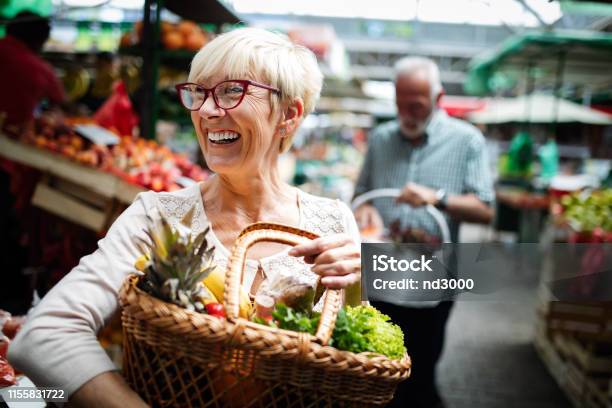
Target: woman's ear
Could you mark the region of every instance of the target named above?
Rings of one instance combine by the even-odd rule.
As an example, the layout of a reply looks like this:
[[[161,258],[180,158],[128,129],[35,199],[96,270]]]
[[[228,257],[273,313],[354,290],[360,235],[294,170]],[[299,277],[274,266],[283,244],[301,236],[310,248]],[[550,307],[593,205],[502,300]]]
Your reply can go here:
[[[303,101],[299,98],[295,98],[284,110],[284,116],[279,125],[279,132],[282,137],[284,137],[288,135],[292,135],[299,125],[303,116],[304,112],[304,108]]]

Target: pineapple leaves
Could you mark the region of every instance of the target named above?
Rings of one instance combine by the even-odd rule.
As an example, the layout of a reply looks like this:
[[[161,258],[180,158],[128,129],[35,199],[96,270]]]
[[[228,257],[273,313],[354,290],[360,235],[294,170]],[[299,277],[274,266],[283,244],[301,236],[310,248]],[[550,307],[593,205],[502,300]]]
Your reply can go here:
[[[173,226],[159,211],[156,217],[147,215],[148,228],[145,232],[150,241],[137,237],[139,247],[146,252],[149,260],[143,277],[139,283],[140,288],[150,294],[163,300],[171,302],[187,309],[201,312],[205,309],[203,299],[210,296],[201,282],[215,267],[213,262],[214,246],[209,246],[206,236],[210,229],[209,225],[205,230],[194,237],[192,233],[191,226],[195,212],[195,207],[191,207],[178,224]]]

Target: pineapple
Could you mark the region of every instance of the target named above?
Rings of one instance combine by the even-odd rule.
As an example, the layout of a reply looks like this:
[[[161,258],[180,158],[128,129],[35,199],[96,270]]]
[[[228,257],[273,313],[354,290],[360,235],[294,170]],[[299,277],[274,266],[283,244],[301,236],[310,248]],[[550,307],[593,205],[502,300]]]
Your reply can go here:
[[[140,257],[137,261],[137,269],[142,271],[143,275],[139,282],[138,287],[151,295],[160,299],[177,305],[189,310],[205,313],[205,304],[217,300],[201,282],[216,268],[213,262],[214,245],[209,247],[206,237],[209,227],[195,237],[191,234],[190,226],[196,207],[192,207],[176,227],[171,226],[166,218],[158,211],[159,217],[148,216],[149,226],[146,232],[150,239],[151,243],[141,240],[146,249],[144,257]]]

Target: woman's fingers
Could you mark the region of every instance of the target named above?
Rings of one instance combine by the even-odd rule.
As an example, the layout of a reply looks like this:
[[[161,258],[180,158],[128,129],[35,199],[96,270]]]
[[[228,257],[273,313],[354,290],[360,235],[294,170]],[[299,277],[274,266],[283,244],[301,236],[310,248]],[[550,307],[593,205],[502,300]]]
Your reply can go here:
[[[312,271],[321,276],[321,283],[329,288],[344,288],[358,281],[360,276],[361,264],[359,247],[354,242],[351,237],[346,234],[338,234],[319,238],[301,245],[296,246],[289,251],[289,255],[296,256],[303,256],[306,263],[313,264]]]
[[[303,244],[298,245],[291,249],[288,254],[295,257],[317,255],[330,249],[346,245],[354,241],[346,234],[335,234],[318,238]]]
[[[338,276],[356,273],[360,271],[360,259],[348,259],[346,260],[341,260],[331,263],[316,265],[312,268],[312,271],[317,274],[323,276]]]
[[[318,255],[309,256],[313,262],[309,262],[305,259],[306,263],[319,264],[325,264],[332,263],[338,260],[349,259],[360,259],[360,253],[358,247],[355,245],[347,245],[335,248],[326,251]]]
[[[357,282],[360,278],[359,274],[348,274],[350,275],[336,276],[326,276],[321,278],[321,283],[328,288],[333,289],[340,289],[345,288]]]

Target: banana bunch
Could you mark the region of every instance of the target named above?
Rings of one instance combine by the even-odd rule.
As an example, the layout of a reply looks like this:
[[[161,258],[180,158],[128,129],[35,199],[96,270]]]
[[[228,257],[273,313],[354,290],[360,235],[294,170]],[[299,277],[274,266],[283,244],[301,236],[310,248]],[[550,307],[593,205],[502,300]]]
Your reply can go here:
[[[87,70],[79,67],[74,67],[67,70],[63,78],[63,83],[67,99],[72,102],[83,97],[88,91],[91,79]]]

